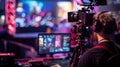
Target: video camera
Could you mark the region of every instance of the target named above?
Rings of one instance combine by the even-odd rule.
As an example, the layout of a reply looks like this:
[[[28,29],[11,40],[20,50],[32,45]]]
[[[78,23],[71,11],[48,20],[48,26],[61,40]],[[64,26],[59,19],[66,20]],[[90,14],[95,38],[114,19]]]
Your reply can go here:
[[[83,23],[87,26],[91,26],[93,23],[93,17],[94,13],[89,13],[85,12],[89,10],[87,10],[77,10],[79,11],[68,12],[68,22],[82,22]]]
[[[87,6],[87,8],[82,8],[81,10],[70,12],[68,12],[68,21],[71,22],[83,22],[85,25],[90,26],[93,24],[93,17],[94,13],[89,13],[91,12],[89,11],[94,9],[94,6],[105,5],[107,4],[107,0],[80,0],[76,2],[78,3],[76,4],[79,4],[81,6]],[[81,2],[83,3],[79,3],[79,1]]]

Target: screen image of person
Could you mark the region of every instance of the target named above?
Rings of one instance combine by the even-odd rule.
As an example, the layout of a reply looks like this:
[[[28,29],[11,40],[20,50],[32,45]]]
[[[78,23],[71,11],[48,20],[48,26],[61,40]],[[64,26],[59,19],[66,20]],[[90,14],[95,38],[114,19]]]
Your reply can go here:
[[[63,51],[62,48],[61,43],[62,45],[61,41],[61,37],[62,38],[59,34],[58,36],[56,36],[55,46],[55,50],[56,52],[59,51]]]

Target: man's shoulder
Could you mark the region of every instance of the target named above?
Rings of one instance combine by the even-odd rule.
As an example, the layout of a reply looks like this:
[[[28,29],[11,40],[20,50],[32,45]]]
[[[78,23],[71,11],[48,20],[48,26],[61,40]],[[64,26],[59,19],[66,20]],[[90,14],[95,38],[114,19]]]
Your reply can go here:
[[[89,49],[84,54],[86,54],[86,55],[91,55],[92,56],[100,55],[102,56],[107,54],[109,54],[109,51],[106,50],[106,48],[102,47],[100,45],[95,46]],[[100,47],[99,46],[100,46]]]

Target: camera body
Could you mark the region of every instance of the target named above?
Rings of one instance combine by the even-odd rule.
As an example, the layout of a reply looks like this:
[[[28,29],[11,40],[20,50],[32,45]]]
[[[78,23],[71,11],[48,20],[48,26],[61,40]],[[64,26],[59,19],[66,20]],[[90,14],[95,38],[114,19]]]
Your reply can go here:
[[[82,10],[81,12],[80,10],[78,11],[68,12],[68,22],[81,22],[85,24],[87,26],[91,26],[93,23],[93,17],[94,13],[85,13],[87,12]]]

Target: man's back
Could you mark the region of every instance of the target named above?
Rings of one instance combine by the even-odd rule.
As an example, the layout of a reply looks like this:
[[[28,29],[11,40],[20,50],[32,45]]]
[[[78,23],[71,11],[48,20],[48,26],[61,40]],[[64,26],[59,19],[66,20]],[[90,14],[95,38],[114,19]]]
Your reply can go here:
[[[90,49],[83,54],[85,55],[81,57],[77,67],[101,67],[101,65],[104,65],[107,61],[109,57],[113,55],[113,54],[116,54],[116,49],[113,43],[111,42],[103,42],[98,45],[105,46],[110,50],[112,51],[110,52],[114,53],[112,54],[108,51],[102,48],[94,48],[94,47]],[[104,66],[102,66],[102,67],[103,67]]]

